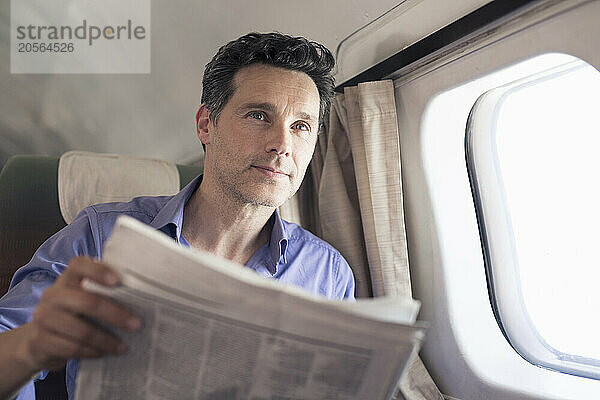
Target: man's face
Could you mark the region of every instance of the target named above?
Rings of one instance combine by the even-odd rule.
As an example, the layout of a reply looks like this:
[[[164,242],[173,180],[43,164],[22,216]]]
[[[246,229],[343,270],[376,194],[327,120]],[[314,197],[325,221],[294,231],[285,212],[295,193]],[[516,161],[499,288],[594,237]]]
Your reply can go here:
[[[202,141],[206,144],[205,175],[212,174],[214,181],[225,194],[242,203],[276,207],[282,204],[298,190],[313,153],[317,139],[320,98],[317,87],[309,76],[304,73],[260,64],[254,64],[238,71],[234,77],[235,92],[223,109],[216,124],[209,120],[206,134],[199,133]]]

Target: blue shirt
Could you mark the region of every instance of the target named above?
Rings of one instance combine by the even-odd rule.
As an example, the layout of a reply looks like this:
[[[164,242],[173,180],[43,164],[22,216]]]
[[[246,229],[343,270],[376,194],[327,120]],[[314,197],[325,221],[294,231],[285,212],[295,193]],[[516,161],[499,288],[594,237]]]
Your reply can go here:
[[[110,235],[118,215],[129,215],[165,233],[182,245],[190,246],[181,233],[185,205],[201,182],[200,175],[174,196],[138,197],[127,203],[108,203],[91,206],[85,209],[67,226],[47,240],[36,252],[31,261],[16,272],[12,280],[9,292],[0,299],[0,333],[29,322],[43,290],[50,286],[67,265],[70,259],[76,256],[85,256],[100,258],[103,245]],[[277,209],[269,221],[272,225],[271,239],[251,257],[246,266],[261,275],[300,287],[310,292],[335,299],[354,299],[354,279],[351,269],[340,253],[327,243],[297,225],[281,220]],[[77,359],[67,362],[66,381],[69,398],[73,397],[78,366]],[[33,382],[29,382],[21,391],[18,399],[35,399]]]

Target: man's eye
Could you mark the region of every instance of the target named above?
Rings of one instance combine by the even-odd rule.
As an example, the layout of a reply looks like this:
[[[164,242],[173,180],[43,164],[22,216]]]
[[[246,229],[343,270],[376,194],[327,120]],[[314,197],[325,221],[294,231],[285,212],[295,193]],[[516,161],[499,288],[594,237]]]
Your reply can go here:
[[[251,118],[259,120],[261,120],[261,121],[266,119],[266,117],[264,114],[264,113],[257,111],[252,111],[247,114],[250,118]]]
[[[298,130],[309,131],[311,130],[309,125],[303,122],[297,122],[292,125],[293,129]]]

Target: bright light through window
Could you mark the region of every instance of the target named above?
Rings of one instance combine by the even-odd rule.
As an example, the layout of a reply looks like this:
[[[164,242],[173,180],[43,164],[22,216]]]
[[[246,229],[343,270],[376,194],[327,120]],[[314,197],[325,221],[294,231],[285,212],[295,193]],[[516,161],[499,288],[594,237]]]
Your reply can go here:
[[[600,72],[582,61],[575,61],[569,68],[537,78],[506,93],[497,107],[497,123],[495,131],[499,171],[504,185],[508,213],[513,232],[524,303],[532,323],[548,345],[561,353],[600,360],[600,343],[598,339],[600,303],[600,201]]]

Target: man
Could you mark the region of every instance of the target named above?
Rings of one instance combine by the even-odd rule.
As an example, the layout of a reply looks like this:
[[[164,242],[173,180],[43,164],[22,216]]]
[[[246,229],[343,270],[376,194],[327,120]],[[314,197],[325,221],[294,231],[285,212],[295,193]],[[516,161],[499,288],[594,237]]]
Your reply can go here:
[[[197,134],[205,149],[205,174],[197,178],[175,196],[137,198],[128,203],[112,203],[93,206],[83,210],[73,222],[42,245],[29,263],[15,274],[9,292],[0,302],[0,332],[1,399],[44,370],[59,369],[67,363],[67,390],[72,397],[79,358],[93,358],[123,353],[127,350],[119,339],[89,323],[89,318],[132,331],[140,329],[142,322],[136,316],[101,296],[83,291],[80,283],[86,278],[107,286],[119,285],[119,276],[107,266],[96,261],[118,215],[130,215],[164,232],[183,245],[205,250],[243,264],[261,274],[333,298],[353,298],[354,280],[348,264],[334,248],[301,228],[280,219],[277,208],[297,191],[313,154],[320,124],[327,112],[333,92],[333,57],[327,49],[317,43],[276,33],[266,34],[251,33],[223,46],[206,67],[203,82],[202,104],[197,112]],[[30,381],[20,393],[21,398],[33,398],[33,385]]]

